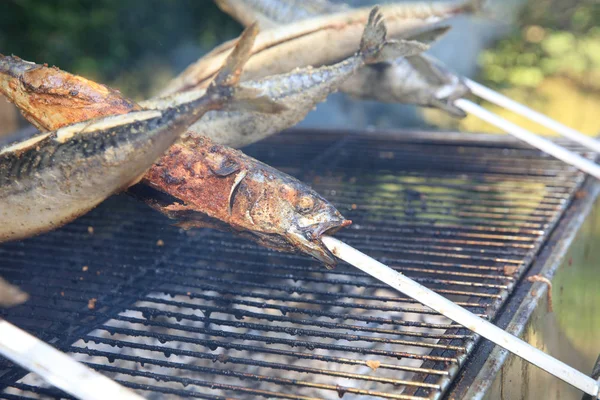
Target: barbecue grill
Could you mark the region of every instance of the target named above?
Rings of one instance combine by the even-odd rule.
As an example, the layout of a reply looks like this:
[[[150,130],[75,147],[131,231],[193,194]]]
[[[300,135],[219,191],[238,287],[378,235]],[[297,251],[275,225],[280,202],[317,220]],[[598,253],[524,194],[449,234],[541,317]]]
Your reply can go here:
[[[484,342],[464,328],[345,264],[331,271],[304,257],[273,252],[227,234],[209,230],[183,231],[162,216],[125,195],[113,197],[87,215],[60,230],[31,239],[0,245],[0,274],[32,295],[26,304],[0,312],[3,317],[148,398],[248,399],[253,398],[308,399],[417,399],[532,396],[539,399],[542,392],[579,395],[562,382]],[[590,371],[598,352],[583,351],[576,341],[594,333],[591,325],[566,332],[561,315],[569,305],[561,300],[580,289],[565,277],[586,273],[599,251],[591,245],[599,225],[594,221],[599,184],[573,168],[506,137],[424,132],[334,132],[294,130],[247,148],[249,154],[309,183],[355,223],[336,236],[488,320],[489,319],[582,371]],[[0,399],[69,398],[20,368],[0,358]],[[547,286],[524,279],[537,273],[554,278],[554,312],[548,310]],[[595,304],[579,304],[576,313],[590,313]]]

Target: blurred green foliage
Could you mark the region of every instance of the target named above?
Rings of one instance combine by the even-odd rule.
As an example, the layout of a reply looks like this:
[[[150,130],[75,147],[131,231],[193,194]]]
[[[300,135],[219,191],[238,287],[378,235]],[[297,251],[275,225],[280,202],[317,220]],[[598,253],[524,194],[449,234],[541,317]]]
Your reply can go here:
[[[58,66],[63,69],[106,83],[118,82],[126,85],[120,89],[136,97],[149,89],[148,81],[154,72],[170,69],[181,55],[176,50],[187,44],[189,48],[201,48],[208,50],[217,44],[235,36],[241,31],[241,27],[208,0],[102,0],[2,0],[0,16],[0,53],[15,54],[27,60]]]
[[[536,87],[548,76],[561,76],[569,78],[582,89],[600,91],[600,28],[597,23],[600,19],[600,3],[596,0],[585,0],[567,3],[563,0],[537,0],[528,2],[520,17],[521,30],[500,41],[496,47],[481,54],[482,76],[487,83],[497,86],[504,84],[512,86]]]

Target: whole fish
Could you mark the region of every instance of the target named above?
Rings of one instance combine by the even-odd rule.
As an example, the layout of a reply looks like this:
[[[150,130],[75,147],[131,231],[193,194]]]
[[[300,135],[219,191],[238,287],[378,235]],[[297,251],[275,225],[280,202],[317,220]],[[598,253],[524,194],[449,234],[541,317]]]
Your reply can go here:
[[[144,177],[141,183],[129,188],[129,192],[171,218],[176,218],[180,225],[188,228],[203,226],[226,230],[277,250],[305,253],[329,265],[335,264],[335,260],[320,241],[320,235],[326,232],[331,233],[349,224],[332,205],[307,186],[295,179],[233,149],[215,144],[206,138],[194,136],[172,146],[167,153]],[[69,95],[38,112],[34,106],[24,117],[37,120],[44,130],[56,129],[65,121],[72,123],[78,122],[69,110]],[[36,95],[28,91],[12,92],[8,94],[26,97],[22,99],[8,98],[18,105],[29,104],[27,97]],[[52,85],[64,82],[60,77],[64,72],[53,68],[48,90],[53,90]],[[183,103],[181,96],[187,96],[188,102],[202,97],[202,93],[190,93],[182,94],[175,103]],[[84,86],[95,87],[95,83],[78,77]],[[14,79],[14,77],[0,73],[0,79]],[[259,95],[256,91],[246,88],[246,94]],[[256,35],[255,27],[245,31],[250,35]],[[257,102],[246,102],[245,107],[252,108]],[[166,108],[172,107],[176,104],[164,104]],[[131,103],[133,108],[139,109],[138,105]],[[258,110],[265,107],[259,103]],[[73,95],[73,103],[78,101]]]
[[[356,98],[378,101],[388,103],[404,103],[441,109],[456,117],[461,118],[466,116],[465,112],[454,105],[454,101],[468,95],[470,91],[462,78],[451,72],[438,61],[423,54],[395,59],[362,68],[342,85],[342,91]],[[347,5],[332,3],[326,0],[291,1],[287,0],[215,0],[219,7],[243,24],[256,19],[263,28],[272,28],[313,17],[344,11],[348,9]],[[426,36],[432,32],[424,31],[408,35],[406,39],[430,41]],[[432,7],[431,1],[417,3],[402,3],[407,7],[411,7],[416,10]],[[478,12],[482,7],[482,0],[468,3],[471,8],[465,7],[465,12]]]
[[[308,19],[261,32],[258,36],[250,58],[242,76],[243,81],[260,78],[290,71],[298,67],[311,66],[316,67],[337,62],[352,55],[358,47],[364,26],[367,21],[371,8],[357,8],[342,12]],[[387,4],[380,7],[388,28],[388,34],[391,39],[402,39],[416,31],[421,32],[441,21],[462,13],[470,11],[473,7],[473,0],[463,2],[442,3],[416,9],[399,4]],[[178,92],[206,87],[218,69],[223,60],[231,50],[233,42],[226,42],[209,53],[190,66],[168,84],[161,94],[163,96]]]
[[[236,150],[219,145],[204,137],[187,137],[180,143],[175,144],[167,155],[151,168],[142,183],[156,189],[159,193],[152,193],[140,184],[130,189],[134,195],[171,218],[179,221],[179,226],[186,228],[206,227],[229,231],[278,251],[297,252],[309,255],[329,266],[335,265],[335,258],[320,240],[323,234],[333,234],[340,229],[351,224],[326,200],[303,183]],[[160,195],[167,192],[170,196]]]
[[[56,228],[87,212],[107,197],[139,180],[144,173],[179,137],[187,128],[207,111],[217,109],[233,99],[241,106],[256,101],[262,104],[265,98],[252,99],[252,93],[236,87],[254,37],[243,37],[203,97],[162,110],[140,110],[96,119],[64,127],[0,149],[0,242],[23,238]],[[22,70],[14,71],[13,64],[6,58],[2,68],[8,69],[7,75],[18,75]],[[43,107],[40,116],[49,110]],[[31,115],[33,110],[28,110],[26,115]],[[40,124],[40,118],[32,116]]]
[[[255,142],[297,124],[320,102],[324,101],[328,95],[338,90],[344,82],[365,65],[416,54],[426,50],[426,45],[412,41],[387,41],[386,27],[377,7],[372,10],[361,40],[361,47],[356,54],[337,64],[318,68],[306,67],[297,69],[291,73],[276,75],[254,81],[243,82],[245,87],[252,88],[262,95],[285,106],[286,110],[276,114],[259,113],[248,110],[229,111],[225,110],[211,111],[188,129],[186,136],[202,136],[209,137],[218,143],[238,148]],[[161,99],[140,103],[145,108],[162,108],[175,105],[179,101],[188,101],[189,96],[201,96],[203,91],[186,92]]]

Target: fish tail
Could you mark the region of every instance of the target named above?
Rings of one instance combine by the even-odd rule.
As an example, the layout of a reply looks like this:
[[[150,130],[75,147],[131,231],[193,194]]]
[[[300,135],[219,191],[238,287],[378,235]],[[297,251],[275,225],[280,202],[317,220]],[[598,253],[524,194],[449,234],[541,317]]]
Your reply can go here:
[[[387,29],[380,8],[377,6],[371,10],[361,41],[359,54],[362,56],[366,64],[370,64],[385,61],[387,61],[402,57],[407,57],[419,54],[429,48],[426,44],[412,40],[387,40]]]
[[[254,43],[259,31],[258,23],[254,23],[243,31],[236,45],[226,60],[223,66],[208,88],[206,93],[213,93],[228,99],[225,109],[232,110],[244,110],[268,113],[277,113],[287,109],[284,105],[278,103],[265,95],[259,90],[247,87],[240,86],[240,79],[245,65],[251,56]]]

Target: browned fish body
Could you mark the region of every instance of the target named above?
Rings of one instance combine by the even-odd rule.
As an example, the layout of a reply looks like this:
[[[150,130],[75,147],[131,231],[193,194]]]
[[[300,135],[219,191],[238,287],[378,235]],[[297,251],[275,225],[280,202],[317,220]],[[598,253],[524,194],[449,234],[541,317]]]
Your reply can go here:
[[[86,79],[54,68],[25,61],[17,57],[0,55],[0,92],[16,104],[27,120],[41,130],[53,130],[73,123],[110,115],[121,114],[140,109],[134,103],[125,98],[117,91]],[[61,112],[56,112],[57,108],[61,108]]]
[[[130,192],[170,217],[175,218],[184,226],[191,227],[205,226],[231,231],[273,249],[306,253],[330,265],[336,262],[320,241],[320,235],[326,231],[330,233],[349,224],[332,205],[308,187],[297,180],[233,149],[216,145],[205,138],[199,137],[186,140],[171,147],[168,152],[145,176],[143,183],[130,188]],[[58,101],[50,103],[43,113],[33,106],[26,117],[37,121],[43,130],[53,130],[65,124],[80,122],[74,118],[85,118],[71,113],[67,96]],[[29,104],[28,97],[36,95],[28,90],[10,92],[10,99],[18,105]],[[59,86],[64,80],[59,77],[65,72],[51,69],[58,79],[48,80]],[[92,87],[97,84],[83,78],[77,77],[84,87],[87,83]],[[0,73],[0,80],[13,80],[13,76]],[[129,101],[118,94],[124,103]],[[138,105],[131,103],[136,110]],[[259,104],[258,110],[265,104]]]
[[[144,194],[143,188],[135,187],[131,189],[154,208],[179,221],[184,228],[207,227],[230,231],[255,241],[264,246],[281,251],[306,253],[328,265],[335,265],[335,259],[320,240],[324,233],[331,234],[350,224],[334,207],[317,193],[301,182],[236,150],[216,144],[207,138],[188,138],[173,146],[168,154],[152,167],[142,182],[163,193],[168,193],[176,199],[165,198],[155,194]]]

